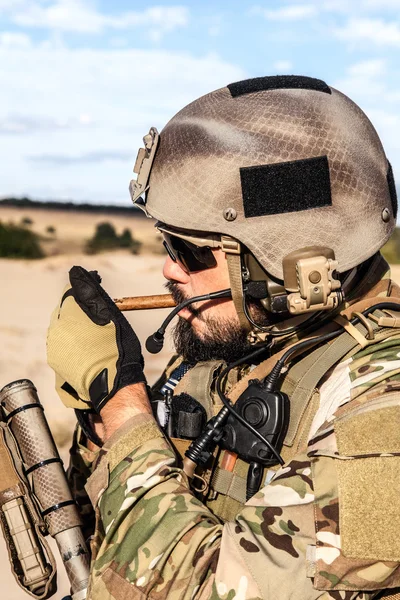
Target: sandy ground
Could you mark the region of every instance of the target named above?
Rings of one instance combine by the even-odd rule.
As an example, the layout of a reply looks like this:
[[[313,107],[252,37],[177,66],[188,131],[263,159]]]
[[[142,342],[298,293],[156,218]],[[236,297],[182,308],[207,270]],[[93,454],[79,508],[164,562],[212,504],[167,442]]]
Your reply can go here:
[[[9,382],[22,378],[29,378],[35,383],[63,458],[67,461],[67,448],[75,420],[73,412],[62,405],[54,389],[54,375],[46,363],[45,346],[46,332],[51,312],[56,304],[67,281],[67,272],[74,263],[89,269],[97,269],[103,277],[103,284],[112,297],[162,293],[164,280],[161,271],[164,257],[145,253],[136,257],[126,252],[119,252],[88,256],[81,253],[85,240],[93,234],[95,223],[103,221],[112,221],[119,232],[126,227],[130,227],[137,238],[143,241],[145,251],[155,248],[155,237],[152,220],[87,214],[63,213],[56,211],[0,209],[0,220],[20,222],[21,218],[28,216],[34,221],[32,226],[38,233],[44,233],[49,224],[57,228],[57,240],[47,248],[55,255],[39,261],[0,260],[0,389]],[[134,313],[125,313],[142,341],[159,326],[168,311],[163,310]],[[4,597],[8,600],[23,600],[29,597],[17,587],[12,577],[3,540],[0,534],[0,576]],[[145,354],[147,376],[151,384],[161,372],[170,355],[170,346],[155,356]],[[68,593],[69,587],[62,565],[59,569],[59,592],[53,597],[60,599]],[[400,284],[400,266],[393,267],[393,278]]]

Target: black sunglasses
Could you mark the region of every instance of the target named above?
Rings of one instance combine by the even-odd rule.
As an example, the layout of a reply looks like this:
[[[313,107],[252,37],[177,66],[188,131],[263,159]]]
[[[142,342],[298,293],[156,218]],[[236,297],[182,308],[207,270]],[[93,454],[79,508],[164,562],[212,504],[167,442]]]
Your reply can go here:
[[[172,260],[181,264],[186,271],[190,272],[200,271],[217,266],[217,262],[210,246],[198,246],[193,243],[163,231],[162,233],[164,238],[163,244]]]

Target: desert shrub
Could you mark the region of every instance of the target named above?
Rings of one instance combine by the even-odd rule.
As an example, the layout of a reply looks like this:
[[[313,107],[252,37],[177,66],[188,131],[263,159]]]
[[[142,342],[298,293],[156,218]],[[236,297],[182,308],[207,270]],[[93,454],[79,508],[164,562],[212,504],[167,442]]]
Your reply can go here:
[[[21,220],[21,224],[24,226],[31,226],[33,224],[33,220],[29,217],[23,217]]]
[[[33,259],[42,258],[44,255],[39,243],[37,234],[25,228],[12,224],[13,223],[5,224],[0,222],[0,257],[11,258],[22,258]]]
[[[388,241],[382,249],[382,253],[387,261],[391,264],[396,264],[400,263],[400,228],[396,227],[392,235]]]
[[[99,251],[114,248],[116,247],[118,239],[114,226],[110,222],[105,222],[97,225],[96,230],[92,238],[87,242],[86,247],[86,251],[89,253],[95,253]]]
[[[121,235],[118,235],[112,223],[105,222],[97,224],[95,233],[91,239],[87,243],[85,249],[87,253],[92,254],[102,251],[119,248],[126,248],[130,249],[136,255],[139,251],[141,244],[138,240],[134,239],[129,229],[125,229]]]
[[[119,238],[120,247],[122,247],[129,248],[132,244],[133,240],[131,232],[129,229],[125,229],[122,233]]]
[[[131,248],[130,246],[131,252],[131,253],[135,255],[139,254],[142,243],[138,240],[133,238],[132,241]]]
[[[119,247],[124,248],[129,248],[133,254],[138,254],[140,250],[141,243],[132,236],[131,230],[126,228],[119,237]]]
[[[47,233],[51,235],[55,235],[56,233],[56,229],[55,227],[50,225],[51,226],[47,226],[46,231]]]

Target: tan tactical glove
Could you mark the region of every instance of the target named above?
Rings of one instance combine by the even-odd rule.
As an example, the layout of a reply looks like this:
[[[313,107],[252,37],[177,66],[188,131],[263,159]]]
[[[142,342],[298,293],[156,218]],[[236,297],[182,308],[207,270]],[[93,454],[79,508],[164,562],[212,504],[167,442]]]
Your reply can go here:
[[[100,285],[101,280],[97,272],[89,272],[78,266],[74,266],[69,273],[71,286],[66,289],[59,306],[55,310],[52,315],[47,338],[47,361],[56,374],[56,389],[61,399],[66,406],[78,409],[95,409],[97,413],[118,390],[130,384],[146,381],[143,371],[144,364],[139,340],[125,317]]]

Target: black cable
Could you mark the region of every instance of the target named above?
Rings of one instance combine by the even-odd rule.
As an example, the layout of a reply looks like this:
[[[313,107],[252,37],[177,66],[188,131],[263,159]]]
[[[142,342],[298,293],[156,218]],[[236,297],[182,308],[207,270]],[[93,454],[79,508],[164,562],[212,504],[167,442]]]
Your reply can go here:
[[[265,444],[274,455],[280,464],[283,465],[284,461],[280,455],[268,440],[259,432],[248,423],[244,418],[239,415],[237,411],[233,409],[228,399],[223,393],[221,389],[221,382],[220,377],[225,375],[230,369],[225,368],[221,373],[217,380],[217,392],[221,400],[226,408],[233,414],[236,419]]]
[[[224,405],[244,426],[261,440],[270,450],[279,461],[281,465],[284,464],[282,459],[279,454],[269,441],[256,430],[243,418],[238,414],[222,391],[221,386],[222,379],[234,368],[245,362],[248,362],[263,352],[265,348],[262,347],[229,365],[221,372],[217,380],[216,388],[219,396]],[[264,385],[269,391],[273,390],[285,364],[292,354],[300,350],[329,341],[339,336],[342,332],[342,327],[337,330],[333,331],[318,337],[305,340],[288,349],[277,362],[269,374],[264,380]],[[395,309],[399,310],[399,305],[389,302],[385,302],[374,305],[361,313],[366,316],[378,308]],[[359,320],[356,316],[349,322],[353,325]]]
[[[321,315],[321,311],[312,314],[309,318],[304,321],[299,325],[295,325],[288,328],[284,330],[274,332],[270,329],[275,325],[263,326],[257,324],[251,316],[249,310],[246,299],[246,295],[244,292],[243,297],[243,310],[246,317],[253,327],[264,333],[267,333],[273,337],[278,337],[289,334],[307,327],[315,320]],[[291,315],[293,319],[293,315]]]
[[[232,294],[231,289],[227,289],[190,298],[185,300],[179,304],[171,311],[157,331],[148,337],[145,344],[146,348],[150,353],[155,354],[161,351],[164,343],[164,336],[167,327],[174,317],[185,307],[195,302],[200,301],[212,300],[222,298],[230,298]]]
[[[387,302],[382,302],[377,304],[376,304],[366,309],[360,313],[367,317],[371,312],[372,312],[377,309],[386,309],[386,310],[390,309],[399,311],[400,307],[399,303]]]
[[[187,299],[174,308],[166,318],[160,327],[156,332],[163,335],[167,327],[171,321],[182,309],[191,304],[195,302],[200,301],[210,300],[222,298],[227,298],[231,297],[232,293],[230,288],[194,297]]]
[[[339,329],[321,336],[305,340],[288,349],[284,354],[277,362],[269,374],[264,380],[265,387],[269,390],[273,390],[284,366],[286,362],[291,355],[299,350],[307,349],[309,346],[318,345],[323,342],[325,342],[337,337],[343,332]]]
[[[234,368],[257,357],[271,347],[270,344],[265,344],[244,357],[228,365],[221,372],[217,379],[216,386],[217,392],[223,404],[234,416],[243,425],[264,443],[275,456],[280,464],[283,466],[284,462],[282,458],[276,450],[266,438],[254,428],[242,417],[237,412],[232,406],[228,398],[224,394],[221,388],[222,379]]]
[[[264,381],[265,385],[270,389],[274,387],[283,367],[290,356],[299,349],[307,348],[308,345],[319,344],[333,339],[342,333],[342,328],[339,329],[319,337],[320,338],[313,338],[305,340],[288,349],[282,357],[278,361]],[[376,309],[388,309],[399,310],[399,305],[392,302],[381,302],[383,303],[378,303],[364,310],[361,314],[367,316]],[[357,316],[349,321],[350,324],[355,325],[359,320]]]

